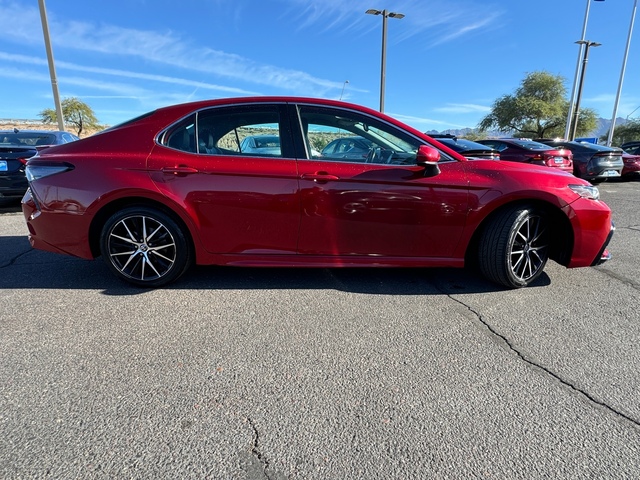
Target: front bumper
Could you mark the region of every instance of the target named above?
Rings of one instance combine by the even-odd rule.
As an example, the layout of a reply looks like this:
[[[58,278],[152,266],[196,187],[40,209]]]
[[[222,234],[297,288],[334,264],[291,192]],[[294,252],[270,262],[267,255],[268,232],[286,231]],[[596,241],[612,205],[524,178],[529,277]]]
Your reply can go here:
[[[611,222],[611,228],[609,234],[602,247],[591,266],[594,266],[602,264],[611,259],[612,255],[607,249],[607,247],[610,242],[615,230],[615,226],[613,222]]]

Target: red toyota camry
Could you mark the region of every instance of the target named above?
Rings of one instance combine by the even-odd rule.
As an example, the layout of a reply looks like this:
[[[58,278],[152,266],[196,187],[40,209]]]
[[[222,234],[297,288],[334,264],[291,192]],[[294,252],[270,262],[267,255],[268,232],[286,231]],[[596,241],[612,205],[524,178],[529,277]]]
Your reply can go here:
[[[329,100],[283,97],[256,97],[205,101],[162,108],[82,140],[42,151],[27,162],[26,173],[30,184],[22,205],[32,247],[89,259],[102,256],[115,276],[139,286],[158,287],[176,280],[194,263],[204,265],[332,267],[460,267],[476,263],[483,274],[493,282],[512,288],[530,285],[542,272],[549,258],[567,267],[594,266],[609,258],[606,248],[613,232],[610,208],[600,200],[597,188],[572,175],[542,166],[466,158],[419,131],[368,108]],[[367,155],[348,155],[348,151],[322,155],[323,148],[333,140],[352,137],[364,138],[371,144]],[[276,147],[247,149],[242,139],[258,135],[277,136]]]

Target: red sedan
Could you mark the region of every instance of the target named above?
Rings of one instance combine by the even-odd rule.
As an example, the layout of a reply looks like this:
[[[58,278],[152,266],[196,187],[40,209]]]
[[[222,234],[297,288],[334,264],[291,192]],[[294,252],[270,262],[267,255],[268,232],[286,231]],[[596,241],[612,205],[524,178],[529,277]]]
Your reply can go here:
[[[542,273],[548,258],[568,267],[593,266],[609,258],[606,247],[613,232],[610,208],[600,200],[597,188],[564,172],[534,165],[465,158],[417,130],[373,110],[360,106],[327,100],[284,97],[257,97],[205,101],[162,108],[83,140],[45,150],[29,160],[26,169],[30,187],[22,202],[31,244],[36,248],[91,259],[102,256],[115,276],[139,286],[157,287],[178,279],[193,263],[204,265],[332,267],[462,267],[467,263],[477,264],[487,279],[510,288],[527,286]],[[349,158],[319,154],[329,141],[352,136],[367,138],[372,145],[368,155]],[[273,152],[243,152],[242,139],[255,134],[279,136],[281,149]]]
[[[621,174],[624,178],[637,177],[640,173],[640,155],[636,154],[630,154],[623,151],[622,157],[624,164]]]
[[[526,139],[508,138],[510,139],[490,139],[480,140],[477,142],[490,147],[500,152],[500,159],[503,160],[535,164],[560,169],[569,173],[574,173],[573,153],[570,150],[562,148],[553,148],[542,143]]]

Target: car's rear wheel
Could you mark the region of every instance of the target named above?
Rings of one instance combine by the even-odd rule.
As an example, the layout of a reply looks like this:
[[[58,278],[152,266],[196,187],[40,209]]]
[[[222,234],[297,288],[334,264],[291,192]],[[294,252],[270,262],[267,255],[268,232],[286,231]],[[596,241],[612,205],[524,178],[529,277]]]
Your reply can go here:
[[[112,272],[121,279],[138,286],[147,287],[158,287],[174,281],[186,271],[192,262],[191,248],[184,231],[171,217],[156,209],[147,207],[131,207],[120,211],[109,218],[102,229],[100,241],[101,254]]]
[[[517,288],[527,286],[541,275],[548,259],[549,251],[549,223],[547,215],[542,211],[532,207],[522,206],[517,206],[502,212],[492,219],[486,227],[480,240],[478,252],[480,269],[485,276],[492,281],[511,288]]]

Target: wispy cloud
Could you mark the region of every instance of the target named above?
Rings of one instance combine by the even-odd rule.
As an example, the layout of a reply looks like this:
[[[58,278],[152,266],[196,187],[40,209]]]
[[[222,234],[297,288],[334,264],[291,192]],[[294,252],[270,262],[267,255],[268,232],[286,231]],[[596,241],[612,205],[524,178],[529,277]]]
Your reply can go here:
[[[258,94],[258,92],[203,82],[162,75],[147,74],[116,69],[78,65],[70,62],[58,61],[55,67],[60,70],[67,70],[121,77],[130,79],[143,80],[193,87],[200,89],[213,90],[244,95],[253,95]],[[0,61],[43,66],[47,66],[47,62],[44,58],[32,57],[4,52],[0,51]]]
[[[469,0],[430,0],[426,2],[418,2],[414,0],[395,0],[386,2],[388,11],[403,13],[402,24],[389,29],[389,41],[399,43],[416,36],[420,36],[426,48],[434,47],[483,30],[499,27],[498,19],[506,12],[490,1],[480,2]],[[372,30],[380,28],[379,21],[375,21],[370,15],[365,15],[365,11],[376,6],[369,1],[358,0],[347,2],[343,0],[280,0],[290,6],[285,15],[294,17],[292,23],[299,30],[313,27],[322,31],[337,31],[346,36],[361,35]],[[390,23],[398,20],[389,19]]]
[[[465,128],[468,127],[464,125],[460,125],[438,119],[438,120],[429,118],[412,116],[400,114],[388,113],[391,116],[401,121],[414,125],[436,125],[454,128]]]
[[[306,72],[263,63],[231,53],[192,44],[191,40],[171,31],[141,30],[88,22],[69,21],[49,14],[49,24],[56,46],[70,49],[128,56],[161,65],[168,65],[190,72],[197,72],[223,79],[241,80],[250,84],[267,86],[309,95],[330,96],[341,90],[343,83],[313,76]],[[431,0],[427,3],[402,0],[390,2],[390,9],[404,13],[403,28],[395,30],[392,41],[401,42],[416,35],[423,35],[427,40],[426,45],[438,45],[487,27],[500,15],[499,9],[467,0]],[[298,29],[318,28],[344,35],[363,34],[379,27],[379,23],[363,12],[371,5],[362,0],[347,2],[343,0],[280,0],[287,8],[283,9],[283,15],[291,17]],[[15,25],[40,25],[39,9],[10,1],[0,1],[0,29],[6,39],[31,45],[43,42],[41,37],[33,34],[32,29],[18,29]],[[170,83],[232,93],[251,94],[255,92],[222,85],[170,77],[58,63],[59,68]],[[352,91],[359,91],[355,86]]]
[[[167,65],[191,72],[199,72],[225,78],[305,93],[319,95],[328,91],[341,89],[343,83],[315,77],[303,71],[281,68],[273,65],[261,63],[235,54],[196,45],[171,31],[161,32],[146,30],[139,30],[110,25],[95,24],[87,22],[68,21],[49,15],[49,26],[56,45],[64,48],[110,54],[117,52],[121,55],[137,58],[160,65]],[[25,29],[14,29],[15,24],[25,24],[38,25],[40,21],[38,9],[19,7],[12,3],[0,2],[0,29],[5,37],[17,42],[32,44],[42,41],[38,35],[25,35]],[[121,72],[104,70],[99,73],[108,73],[112,75],[132,76],[131,71],[125,75]],[[244,93],[229,87],[216,85],[214,89]],[[176,82],[177,79],[163,78],[156,76],[154,80]],[[212,88],[211,84],[201,83],[200,88]],[[139,74],[139,78],[143,78],[145,74]]]
[[[483,105],[471,104],[464,104],[450,103],[443,107],[439,107],[432,109],[437,112],[448,113],[487,113],[491,111],[491,107]]]

